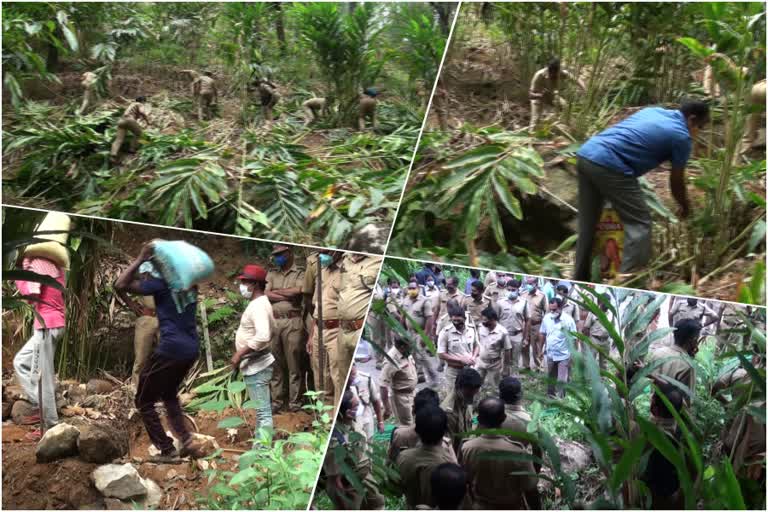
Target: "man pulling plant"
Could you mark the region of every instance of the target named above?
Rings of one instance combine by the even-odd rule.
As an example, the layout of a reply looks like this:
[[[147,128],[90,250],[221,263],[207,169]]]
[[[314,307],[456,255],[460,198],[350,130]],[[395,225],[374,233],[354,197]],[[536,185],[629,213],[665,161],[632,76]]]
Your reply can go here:
[[[561,110],[565,109],[567,104],[560,94],[561,87],[566,80],[575,83],[583,93],[586,89],[585,85],[580,79],[561,67],[559,59],[555,58],[550,61],[545,68],[538,70],[534,75],[531,81],[529,92],[531,111],[529,131],[533,132],[536,128],[543,111],[547,107],[555,107]]]
[[[672,195],[680,206],[680,217],[687,218],[690,208],[686,192],[685,167],[691,155],[693,140],[700,129],[708,123],[710,118],[708,105],[700,101],[685,101],[677,111],[654,106],[643,109],[617,124],[590,138],[577,153],[577,166],[579,178],[578,219],[579,226],[574,275],[575,280],[590,280],[590,273],[595,229],[602,213],[605,201],[609,201],[618,214],[624,226],[624,253],[619,272],[626,273],[636,271],[647,264],[651,256],[651,216],[638,178],[667,161],[671,161],[670,186]]]
[[[198,98],[198,117],[200,121],[211,118],[213,114],[212,107],[216,105],[218,100],[217,88],[213,77],[213,73],[209,71],[205,71],[193,81],[191,86],[193,96]]]
[[[128,132],[132,133],[133,137],[130,142],[130,152],[135,152],[138,148],[139,140],[143,133],[142,127],[138,122],[143,119],[149,125],[150,120],[145,109],[146,98],[143,96],[138,96],[126,109],[123,115],[117,124],[117,130],[115,138],[111,148],[110,155],[113,160],[116,160]]]

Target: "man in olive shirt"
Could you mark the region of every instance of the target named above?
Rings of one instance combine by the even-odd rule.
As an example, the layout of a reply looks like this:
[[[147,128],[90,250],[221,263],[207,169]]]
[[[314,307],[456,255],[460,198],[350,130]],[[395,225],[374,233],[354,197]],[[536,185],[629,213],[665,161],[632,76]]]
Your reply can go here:
[[[524,446],[502,435],[481,434],[483,435],[466,440],[462,446],[459,457],[460,464],[465,468],[470,485],[470,491],[475,509],[508,510],[541,509],[540,496],[537,489],[537,479],[532,462],[517,460],[511,457],[527,454]],[[501,399],[490,397],[482,400],[478,407],[478,421],[480,429],[500,429],[505,419],[504,403]],[[510,454],[510,458],[498,457],[497,454]]]
[[[662,346],[651,354],[651,361],[666,360],[652,373],[655,377],[663,382],[669,383],[669,379],[674,379],[688,387],[692,395],[685,395],[685,402],[689,405],[695,392],[696,375],[694,366],[689,362],[688,358],[694,358],[698,350],[701,325],[697,320],[683,320],[674,325],[674,344],[670,346]]]
[[[427,406],[418,411],[416,418],[416,430],[422,444],[405,450],[397,458],[396,465],[400,478],[401,488],[405,496],[408,509],[414,509],[417,505],[426,504],[432,506],[431,483],[430,479],[433,469],[446,462],[457,463],[456,458],[453,452],[446,450],[442,443],[446,432],[448,419],[445,412],[438,407]]]
[[[593,343],[607,354],[610,355],[611,343],[611,339],[607,330],[594,314],[591,311],[587,316],[582,331],[584,335],[588,336]],[[608,358],[601,353],[594,355],[599,361],[600,370],[606,370],[608,361]],[[602,311],[607,315],[611,314],[606,303],[600,301],[599,306]]]
[[[433,360],[419,334],[413,326],[412,321],[425,333],[430,332],[432,328],[431,324],[434,320],[431,301],[425,296],[421,294],[417,283],[412,281],[408,285],[407,293],[402,305],[405,312],[411,319],[404,318],[404,324],[410,335],[411,340],[413,344],[414,356],[418,371],[423,372],[428,387],[436,387],[438,379],[438,374]]]
[[[447,307],[451,323],[445,326],[439,333],[437,347],[438,357],[446,362],[445,377],[445,386],[446,390],[452,390],[457,376],[462,368],[474,366],[479,353],[478,334],[476,326],[467,324],[467,318],[463,307],[451,301]]]
[[[434,313],[435,319],[434,326],[435,330],[434,335],[436,337],[448,321],[448,314],[447,305],[449,301],[453,299],[457,301],[459,305],[463,306],[469,297],[458,290],[458,278],[452,275],[446,279],[446,288],[440,291],[438,302],[439,304],[438,310]]]
[[[520,355],[524,338],[527,334],[529,326],[528,302],[520,294],[519,289],[521,284],[519,280],[511,279],[506,282],[506,293],[497,302],[497,309],[499,313],[499,322],[507,329],[511,347],[508,358],[505,362],[503,374],[506,376],[518,373],[520,365]]]
[[[498,389],[500,398],[504,401],[506,418],[502,424],[501,428],[507,430],[524,434],[528,433],[528,425],[531,421],[531,416],[525,409],[522,403],[523,393],[522,384],[516,377],[505,377],[501,382]],[[513,435],[507,435],[511,440],[519,443],[528,448],[530,447],[533,455],[537,457],[541,458],[543,453],[538,443],[532,443]],[[537,473],[538,473],[541,467],[541,463],[533,462]]]
[[[338,310],[340,321],[340,331],[338,337],[337,362],[335,366],[334,386],[344,387],[357,344],[365,324],[365,318],[381,264],[382,258],[353,253],[348,253],[343,256],[338,301]]]
[[[270,269],[267,276],[266,294],[272,305],[275,328],[272,334],[271,350],[275,360],[271,391],[274,412],[287,407],[291,412],[301,410],[301,402],[304,392],[303,387],[302,354],[305,342],[304,324],[302,318],[302,288],[305,277],[304,268],[296,263],[292,247],[280,244],[274,246],[271,257],[275,267]]]
[[[522,367],[527,370],[531,369],[530,356],[532,351],[534,362],[534,369],[539,369],[543,367],[544,344],[539,342],[539,332],[543,318],[548,309],[548,301],[546,295],[538,289],[537,279],[529,276],[526,280],[526,300],[528,304],[528,310],[530,317],[529,328],[528,333],[523,343],[522,350],[523,362]]]
[[[442,402],[441,406],[448,416],[448,430],[455,452],[458,453],[462,439],[457,434],[472,431],[472,418],[473,414],[472,403],[482,384],[482,379],[479,373],[471,368],[464,368],[459,373],[450,391]]]
[[[509,353],[511,346],[507,331],[498,321],[498,316],[495,310],[489,305],[482,313],[478,339],[480,348],[478,360],[475,367],[483,380],[483,386],[490,389],[494,394],[501,379],[505,359],[509,359]]]
[[[333,404],[337,404],[344,389],[344,383],[333,381],[337,378],[338,352],[339,316],[338,299],[341,283],[341,269],[340,264],[344,253],[337,251],[323,250],[320,254],[321,275],[323,288],[322,293],[313,286],[314,291],[313,300],[313,321],[310,328],[310,335],[307,350],[310,355],[316,390],[324,392],[324,398]],[[319,336],[318,330],[322,328],[323,347],[325,353],[322,369],[320,357]],[[318,311],[318,303],[322,299],[322,325],[319,324]]]
[[[394,463],[399,455],[403,450],[417,446],[419,442],[419,438],[414,425],[397,426],[391,433],[388,455],[389,460]],[[437,392],[429,388],[423,388],[414,396],[412,411],[414,418],[419,410],[427,406],[439,407],[440,403]]]
[[[393,413],[399,425],[409,425],[413,423],[412,411],[414,394],[418,381],[417,372],[414,360],[410,353],[410,344],[397,336],[394,341],[395,346],[388,351],[389,358],[385,360],[381,375],[381,397],[384,404],[385,418]]]
[[[491,305],[490,300],[484,298],[483,295],[485,290],[485,286],[481,281],[477,280],[472,282],[470,288],[471,293],[469,298],[464,301],[464,305],[466,310],[469,314],[476,327],[479,327],[481,323],[481,319],[482,311]]]

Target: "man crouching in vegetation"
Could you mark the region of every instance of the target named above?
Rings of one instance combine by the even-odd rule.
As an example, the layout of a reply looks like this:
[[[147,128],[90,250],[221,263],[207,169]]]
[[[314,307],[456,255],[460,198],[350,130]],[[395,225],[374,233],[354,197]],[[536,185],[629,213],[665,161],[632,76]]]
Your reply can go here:
[[[113,162],[117,160],[118,155],[129,131],[132,133],[133,137],[130,142],[130,151],[134,152],[138,149],[139,139],[143,133],[139,120],[143,119],[148,125],[150,121],[144,106],[146,99],[144,96],[140,96],[126,108],[123,115],[117,124],[117,129],[116,136],[111,148],[110,155]]]
[[[185,305],[180,313],[177,308],[173,292],[164,278],[150,277],[146,279],[139,279],[137,271],[141,265],[153,257],[153,246],[151,242],[144,246],[136,259],[124,270],[115,283],[114,289],[144,296],[150,295],[154,298],[160,333],[160,342],[145,363],[141,372],[136,393],[135,403],[151,441],[162,453],[155,459],[161,462],[187,456],[198,458],[204,456],[194,444],[192,435],[186,426],[177,390],[197,359],[199,351],[196,320],[196,287],[184,294],[183,301]],[[171,427],[183,444],[180,453],[175,449],[172,438],[167,435],[155,407],[157,401],[162,401]]]
[[[618,214],[624,226],[624,255],[619,272],[624,273],[634,272],[646,266],[651,257],[651,232],[652,222],[650,210],[645,201],[639,178],[666,161],[671,161],[670,184],[672,195],[680,207],[680,218],[687,218],[690,208],[686,193],[685,168],[690,157],[694,139],[699,130],[710,121],[709,106],[702,101],[686,101],[676,110],[653,107],[643,109],[617,124],[590,138],[577,153],[577,166],[579,178],[578,217],[579,228],[573,280],[590,280],[593,241],[596,226],[601,216],[605,201],[609,201]]]
[[[239,286],[241,295],[250,301],[242,316],[235,338],[236,351],[231,360],[233,369],[242,371],[249,396],[254,403],[257,423],[256,431],[262,428],[271,430],[273,426],[270,384],[273,372],[272,366],[275,360],[270,347],[275,324],[272,306],[265,292],[267,281],[267,271],[259,265],[246,265],[238,278],[240,282]]]

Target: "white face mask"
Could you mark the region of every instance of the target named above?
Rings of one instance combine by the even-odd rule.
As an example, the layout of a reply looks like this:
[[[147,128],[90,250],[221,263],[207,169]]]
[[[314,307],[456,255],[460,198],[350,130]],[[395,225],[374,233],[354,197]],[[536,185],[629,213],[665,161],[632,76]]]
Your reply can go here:
[[[239,290],[242,296],[246,298],[250,298],[252,296],[252,292],[248,286],[244,284],[240,284],[239,286]]]

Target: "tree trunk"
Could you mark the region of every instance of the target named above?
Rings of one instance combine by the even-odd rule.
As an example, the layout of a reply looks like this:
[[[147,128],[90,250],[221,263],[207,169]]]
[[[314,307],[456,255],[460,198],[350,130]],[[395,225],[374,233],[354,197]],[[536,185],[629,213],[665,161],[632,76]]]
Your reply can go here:
[[[275,28],[280,50],[281,55],[287,55],[287,47],[285,30],[284,13],[281,2],[276,2],[272,4],[276,12],[275,19]]]
[[[46,63],[46,67],[48,72],[54,73],[58,71],[59,63],[59,52],[57,47],[52,44],[48,44],[47,53]]]
[[[440,27],[444,35],[448,35],[450,32],[453,10],[453,5],[448,3],[436,2],[430,2],[430,4],[433,8],[437,14]]]

